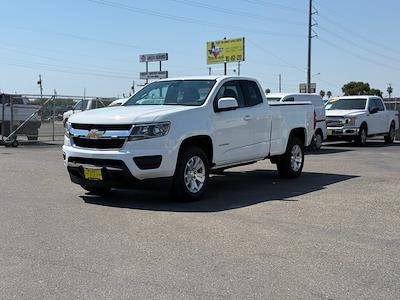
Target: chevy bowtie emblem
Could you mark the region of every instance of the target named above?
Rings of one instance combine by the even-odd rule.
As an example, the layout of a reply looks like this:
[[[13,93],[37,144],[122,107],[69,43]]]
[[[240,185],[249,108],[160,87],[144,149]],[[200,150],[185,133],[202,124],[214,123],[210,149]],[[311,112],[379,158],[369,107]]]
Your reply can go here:
[[[93,139],[100,138],[104,135],[105,131],[100,131],[96,129],[94,129],[90,130],[87,134],[86,137],[89,138]]]

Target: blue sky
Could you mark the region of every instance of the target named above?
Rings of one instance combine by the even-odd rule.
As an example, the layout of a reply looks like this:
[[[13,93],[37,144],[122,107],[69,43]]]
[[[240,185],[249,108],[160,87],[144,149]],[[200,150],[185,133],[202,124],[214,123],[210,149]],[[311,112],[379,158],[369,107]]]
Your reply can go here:
[[[257,78],[265,88],[278,91],[278,75],[282,74],[283,91],[297,92],[299,82],[306,82],[307,46],[307,0],[204,0],[129,1],[125,0],[3,0],[0,5],[2,16],[0,20],[0,90],[4,92],[38,93],[37,80],[38,74],[42,74],[45,93],[51,93],[55,88],[59,94],[82,95],[85,87],[87,95],[100,96],[121,96],[128,93],[133,80],[138,84],[144,83],[137,78],[145,66],[139,63],[138,54],[158,52],[169,52],[169,61],[164,64],[171,77],[208,73],[205,54],[205,41],[227,38],[246,37],[246,61],[242,63],[241,74]],[[386,91],[388,83],[392,83],[395,95],[400,95],[400,41],[398,37],[400,1],[392,0],[371,1],[353,0],[315,0],[314,5],[318,12],[315,18],[318,24],[315,28],[318,38],[313,39],[313,62],[312,71],[318,90],[331,90],[335,96],[340,94],[342,85],[350,80],[367,81],[374,87]],[[223,74],[223,65],[213,65],[213,74]],[[231,63],[228,67],[231,75],[238,65]],[[157,64],[149,67],[156,70]]]

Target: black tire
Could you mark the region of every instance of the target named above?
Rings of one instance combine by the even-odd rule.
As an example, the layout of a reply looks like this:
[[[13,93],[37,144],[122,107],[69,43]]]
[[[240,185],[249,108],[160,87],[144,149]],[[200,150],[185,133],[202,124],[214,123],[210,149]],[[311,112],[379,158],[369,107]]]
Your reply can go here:
[[[319,131],[317,132],[316,132],[313,138],[312,142],[310,146],[311,150],[320,150],[322,146],[323,140],[323,134]]]
[[[90,187],[83,185],[81,185],[82,188],[90,193],[94,195],[103,196],[110,194],[111,190],[111,188],[97,187]]]
[[[191,146],[181,150],[178,160],[173,180],[171,195],[172,199],[185,202],[189,202],[199,200],[204,194],[208,185],[210,169],[209,161],[204,151],[197,147]],[[196,171],[190,167],[189,162],[196,162],[197,158],[201,160],[202,164],[199,165],[200,169]],[[195,184],[190,191],[190,181]],[[203,183],[196,178],[204,178]],[[195,187],[199,188],[197,192]],[[189,183],[185,182],[189,180]]]
[[[19,142],[16,140],[14,140],[13,142],[12,140],[11,147],[16,148],[19,146]]]
[[[359,146],[366,146],[367,144],[368,130],[366,125],[364,123],[360,128],[359,133],[355,140],[356,144]]]
[[[282,157],[277,163],[277,169],[280,176],[287,178],[296,178],[300,176],[304,165],[304,145],[299,138],[292,136],[289,139],[286,151]],[[298,160],[294,161],[292,160],[296,158],[299,159],[301,158],[301,161]]]
[[[389,133],[384,137],[385,143],[390,144],[392,144],[394,142],[395,136],[395,126],[393,122],[392,123],[390,127]]]

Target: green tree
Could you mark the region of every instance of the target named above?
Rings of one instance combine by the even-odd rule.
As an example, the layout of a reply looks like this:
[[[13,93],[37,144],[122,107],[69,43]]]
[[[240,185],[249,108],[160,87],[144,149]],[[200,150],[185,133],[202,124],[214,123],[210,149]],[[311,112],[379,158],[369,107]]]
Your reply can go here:
[[[321,98],[324,98],[325,96],[325,91],[323,90],[321,90],[319,94],[320,94]]]
[[[332,94],[332,92],[330,91],[328,91],[327,94],[328,99],[331,98]]]
[[[382,91],[378,89],[372,88],[371,90],[370,88],[369,94],[377,96],[382,97],[383,92]]]
[[[368,95],[371,89],[369,83],[351,81],[343,86],[342,89],[343,92],[345,96],[354,95]]]
[[[390,83],[387,89],[388,95],[389,93],[389,97],[390,99],[393,92],[393,89]]]

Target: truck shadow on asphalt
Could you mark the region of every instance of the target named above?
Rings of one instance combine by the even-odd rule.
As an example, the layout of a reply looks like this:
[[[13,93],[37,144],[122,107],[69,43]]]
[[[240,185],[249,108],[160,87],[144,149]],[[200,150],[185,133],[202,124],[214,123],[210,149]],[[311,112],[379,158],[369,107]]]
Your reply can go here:
[[[169,198],[166,192],[160,191],[140,191],[118,190],[113,191],[109,196],[96,196],[88,194],[80,196],[85,203],[97,205],[132,209],[156,211],[183,212],[218,212],[245,207],[264,202],[273,201],[297,201],[296,197],[324,189],[330,185],[356,178],[357,176],[334,174],[304,172],[300,178],[291,180],[283,179],[278,176],[276,171],[268,170],[253,170],[240,172],[230,171],[225,172],[223,176],[212,176],[206,193],[203,199],[197,202],[185,203],[178,202]]]
[[[359,149],[378,148],[400,147],[400,143],[397,141],[391,144],[387,144],[382,140],[368,140],[366,146],[359,146],[352,142],[341,141],[339,142],[330,142],[326,144],[324,144],[322,149],[321,152],[324,148],[324,146],[328,147],[330,148],[326,150],[334,150],[336,149],[344,151],[355,151]],[[320,153],[323,154],[325,153]]]

